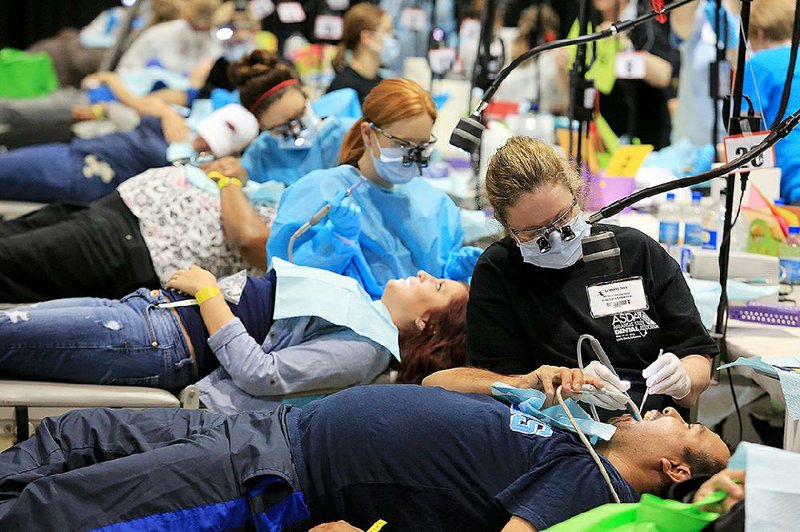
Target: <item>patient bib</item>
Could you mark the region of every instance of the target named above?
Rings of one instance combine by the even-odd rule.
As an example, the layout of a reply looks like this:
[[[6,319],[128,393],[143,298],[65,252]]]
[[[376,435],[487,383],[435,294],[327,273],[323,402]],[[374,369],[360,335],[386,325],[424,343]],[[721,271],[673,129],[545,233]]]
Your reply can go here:
[[[278,278],[274,314],[274,320],[306,316],[316,316],[336,325],[346,327],[386,348],[399,361],[399,334],[386,307],[379,301],[372,301],[371,298],[355,279],[321,269],[295,265],[276,257],[271,261]]]

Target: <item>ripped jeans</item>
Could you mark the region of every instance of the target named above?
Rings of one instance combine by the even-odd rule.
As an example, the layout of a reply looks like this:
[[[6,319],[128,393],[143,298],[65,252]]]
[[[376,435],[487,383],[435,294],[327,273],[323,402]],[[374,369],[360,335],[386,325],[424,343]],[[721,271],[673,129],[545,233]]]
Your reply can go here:
[[[94,384],[111,384],[156,387],[175,392],[194,382],[196,370],[176,315],[169,309],[159,308],[157,304],[168,301],[160,292],[142,288],[118,300],[94,298],[69,298],[16,307],[0,311],[0,377]]]

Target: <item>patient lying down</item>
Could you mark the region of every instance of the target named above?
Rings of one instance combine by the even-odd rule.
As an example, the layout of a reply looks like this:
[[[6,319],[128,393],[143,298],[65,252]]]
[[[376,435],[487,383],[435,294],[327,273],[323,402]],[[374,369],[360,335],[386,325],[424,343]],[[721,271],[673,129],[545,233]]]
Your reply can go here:
[[[454,393],[437,387],[407,385],[354,387],[310,404],[301,411],[284,406],[271,413],[248,412],[230,416],[189,410],[83,410],[43,421],[35,436],[0,455],[0,529],[92,529],[115,530],[119,527],[180,530],[210,528],[301,529],[340,520],[364,530],[381,518],[395,530],[540,530],[611,500],[609,488],[592,459],[574,434],[552,428],[487,395]],[[649,413],[641,424],[625,416],[616,419],[617,434],[596,449],[622,502],[634,502],[642,492],[662,494],[671,483],[722,469],[730,455],[721,439],[702,425],[688,424],[673,409]]]

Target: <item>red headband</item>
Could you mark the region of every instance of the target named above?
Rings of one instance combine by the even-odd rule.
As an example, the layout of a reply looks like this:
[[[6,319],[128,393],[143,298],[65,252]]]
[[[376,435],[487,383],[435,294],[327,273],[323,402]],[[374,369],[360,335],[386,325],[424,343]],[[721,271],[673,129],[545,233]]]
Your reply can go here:
[[[250,110],[254,115],[257,108],[265,99],[279,90],[287,86],[299,84],[299,80],[295,79],[289,79],[280,83],[264,92],[254,103],[250,108]]]

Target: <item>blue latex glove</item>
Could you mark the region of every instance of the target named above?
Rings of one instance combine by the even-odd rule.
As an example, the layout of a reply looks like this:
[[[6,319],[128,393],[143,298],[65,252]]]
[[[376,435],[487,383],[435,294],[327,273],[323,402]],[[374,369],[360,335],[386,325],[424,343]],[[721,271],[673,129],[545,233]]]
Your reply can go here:
[[[727,18],[727,27],[726,46],[729,48],[737,47],[739,42],[739,22],[722,4],[720,16],[720,23],[723,29],[725,28],[725,21]],[[716,0],[706,0],[704,10],[707,19],[713,30],[716,31],[715,20]]]
[[[471,277],[476,264],[483,250],[479,248],[471,246],[466,246],[455,252],[451,252],[445,266],[444,276],[449,279],[459,281],[468,281]]]
[[[334,228],[334,232],[341,237],[350,240],[356,240],[360,234],[361,226],[361,222],[360,218],[361,208],[352,202],[350,198],[345,196],[345,192],[341,192],[331,203],[331,208],[328,217]]]

